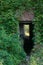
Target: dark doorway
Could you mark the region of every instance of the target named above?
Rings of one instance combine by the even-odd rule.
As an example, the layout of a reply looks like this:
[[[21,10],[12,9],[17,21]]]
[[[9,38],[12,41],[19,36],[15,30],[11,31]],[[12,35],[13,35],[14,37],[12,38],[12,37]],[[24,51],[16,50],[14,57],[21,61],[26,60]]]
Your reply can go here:
[[[25,52],[26,52],[27,55],[31,55],[30,54],[34,45],[32,38],[33,38],[33,32],[34,24],[33,26],[32,22],[28,22],[24,21],[26,22],[21,22],[19,23],[20,31],[20,36],[22,40],[23,38],[23,43],[24,43],[23,47]]]

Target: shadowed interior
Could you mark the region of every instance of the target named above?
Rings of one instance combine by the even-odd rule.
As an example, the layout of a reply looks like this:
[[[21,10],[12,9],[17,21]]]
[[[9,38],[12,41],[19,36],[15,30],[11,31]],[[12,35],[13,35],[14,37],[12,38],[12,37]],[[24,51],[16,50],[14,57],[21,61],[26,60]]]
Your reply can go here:
[[[29,28],[30,33],[29,31],[30,35],[31,36],[25,37],[24,38],[24,47],[23,45],[24,51],[25,51],[27,55],[31,55],[30,54],[33,48],[34,44],[32,39],[33,37],[33,24],[31,23],[27,25],[31,26]]]
[[[20,36],[23,40],[24,42],[22,43],[24,43],[23,47],[26,54],[29,55],[30,55],[34,45],[32,38],[33,38],[33,31],[34,25],[31,23],[20,23]],[[24,30],[23,26],[25,25],[29,25],[29,30],[30,36],[25,36],[24,34]],[[21,35],[21,33],[22,33],[22,34]]]

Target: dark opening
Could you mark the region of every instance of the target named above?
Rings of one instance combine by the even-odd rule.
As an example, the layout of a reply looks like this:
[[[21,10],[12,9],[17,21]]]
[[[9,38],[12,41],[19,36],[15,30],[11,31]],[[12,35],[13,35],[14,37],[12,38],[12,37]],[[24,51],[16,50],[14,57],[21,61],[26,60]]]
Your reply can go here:
[[[23,44],[24,42],[23,46],[24,50],[27,55],[30,55],[34,45],[32,38],[33,38],[33,32],[34,24],[33,26],[32,22],[27,22],[29,23],[25,22],[23,23],[19,23],[20,31],[20,36],[22,40],[23,38]]]

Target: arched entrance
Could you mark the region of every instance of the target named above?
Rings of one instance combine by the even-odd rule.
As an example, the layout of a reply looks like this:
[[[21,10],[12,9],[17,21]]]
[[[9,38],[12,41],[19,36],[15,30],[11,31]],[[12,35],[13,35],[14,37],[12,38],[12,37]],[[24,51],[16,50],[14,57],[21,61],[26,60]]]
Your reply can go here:
[[[29,55],[30,55],[31,52],[34,45],[32,38],[33,38],[33,32],[34,24],[33,26],[32,22],[27,21],[23,21],[19,23],[20,32],[20,36],[22,40],[23,38],[23,48],[26,54]]]

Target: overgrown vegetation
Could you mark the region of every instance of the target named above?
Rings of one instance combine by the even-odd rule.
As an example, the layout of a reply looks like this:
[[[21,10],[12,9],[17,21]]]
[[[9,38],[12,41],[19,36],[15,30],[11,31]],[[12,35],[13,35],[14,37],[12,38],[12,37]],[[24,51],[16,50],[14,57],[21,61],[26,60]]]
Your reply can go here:
[[[18,16],[21,15],[24,10],[27,10],[28,11],[28,10],[33,10],[34,13],[34,20],[33,19],[34,29],[33,32],[34,32],[34,37],[33,40],[34,40],[34,44],[35,44],[31,57],[30,57],[30,65],[43,65],[43,58],[42,57],[43,57],[43,0],[0,0],[0,62],[1,62],[1,57],[3,61],[5,59],[6,56],[8,56],[9,58],[6,59],[6,63],[4,65],[10,65],[10,62],[12,61],[12,64],[11,65],[18,65],[21,62],[22,59],[24,59],[26,55],[21,47],[21,43],[19,39],[19,33],[18,33],[18,23],[20,22],[18,21]],[[8,59],[10,59],[10,57],[12,58],[14,57],[14,60],[12,61],[12,59],[11,59],[11,61],[8,61]],[[5,54],[8,54],[8,55],[5,55]],[[7,64],[7,61],[8,61],[8,64]],[[4,57],[3,55],[5,55]],[[13,61],[15,62],[13,63]],[[18,13],[17,12],[18,12]],[[17,13],[17,14],[16,14]],[[4,51],[5,50],[5,51]],[[10,55],[10,56],[9,56]]]

